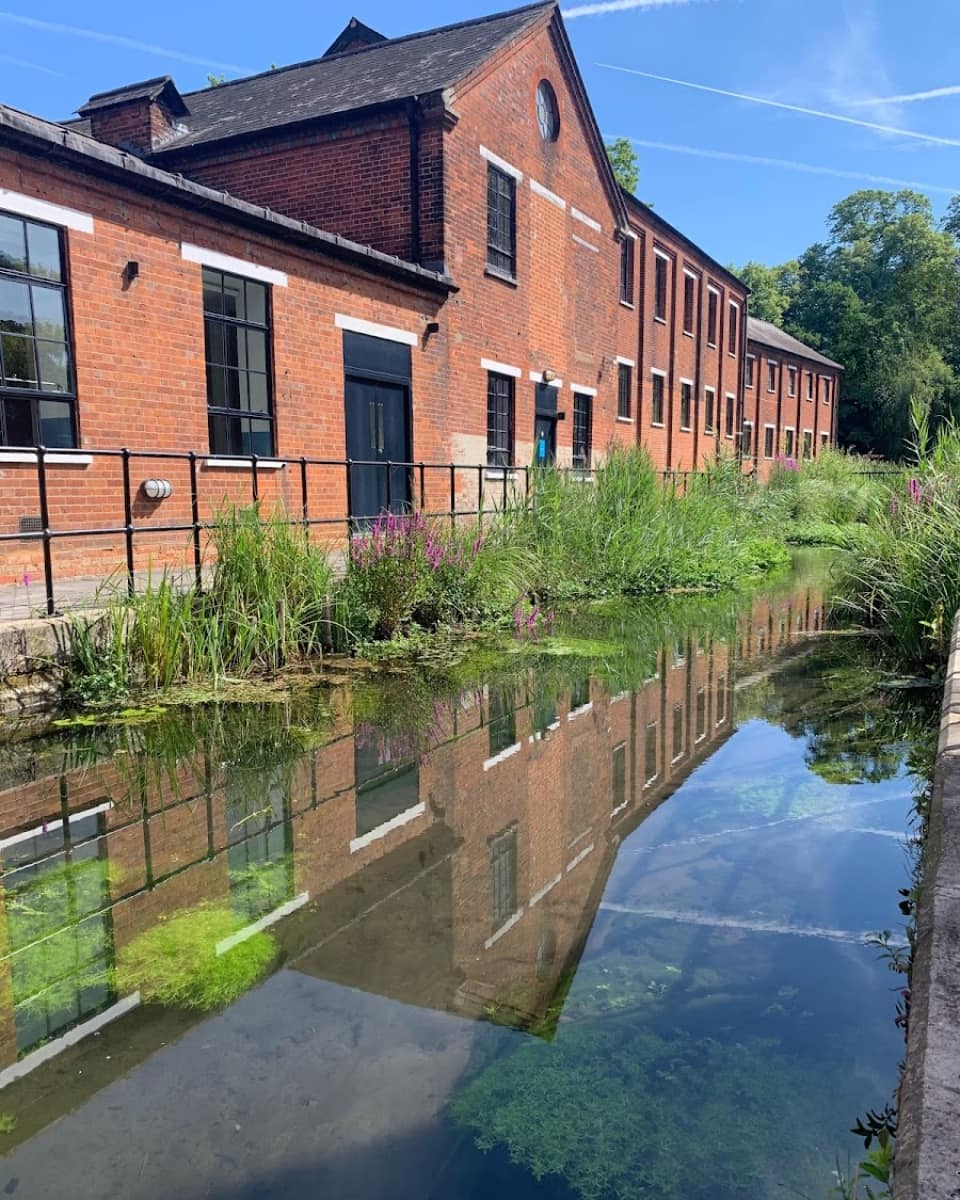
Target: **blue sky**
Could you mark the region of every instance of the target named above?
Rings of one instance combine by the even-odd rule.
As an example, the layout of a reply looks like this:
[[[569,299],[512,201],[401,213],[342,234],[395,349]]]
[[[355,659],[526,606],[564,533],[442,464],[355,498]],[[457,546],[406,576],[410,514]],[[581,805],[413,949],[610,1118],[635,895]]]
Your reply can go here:
[[[790,258],[822,235],[830,205],[860,186],[897,186],[877,179],[909,182],[927,192],[939,213],[960,181],[960,63],[950,51],[960,43],[960,6],[953,0],[612,0],[566,0],[567,26],[604,136],[635,137],[641,165],[640,195],[718,259],[739,264],[750,258],[771,263]],[[8,0],[0,10],[0,101],[55,120],[69,116],[91,93],[159,74],[170,73],[184,92],[204,85],[208,71],[233,77],[321,54],[352,14],[390,37],[511,7],[502,0],[408,0],[401,6],[394,0],[288,0],[279,7],[166,0],[164,5],[47,2],[41,6]],[[650,74],[718,90],[709,91],[646,77]],[[866,124],[797,112],[798,107]]]

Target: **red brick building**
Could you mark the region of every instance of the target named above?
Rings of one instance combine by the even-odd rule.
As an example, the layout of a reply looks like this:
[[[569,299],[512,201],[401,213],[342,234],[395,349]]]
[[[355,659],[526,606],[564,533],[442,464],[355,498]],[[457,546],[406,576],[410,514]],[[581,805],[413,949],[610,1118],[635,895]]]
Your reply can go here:
[[[743,452],[745,460],[753,460],[761,478],[766,478],[777,458],[795,461],[814,459],[823,448],[836,444],[837,408],[843,371],[841,366],[770,323],[750,317],[747,323],[748,344],[745,377],[745,398],[743,414]]]
[[[169,76],[100,93],[81,106],[79,119],[59,126],[0,106],[0,532],[0,571],[7,580],[37,575],[42,566],[40,540],[13,540],[14,535],[92,527],[111,531],[97,537],[51,543],[60,575],[123,563],[125,524],[139,530],[133,567],[186,554],[179,528],[231,501],[259,495],[330,522],[412,502],[436,511],[473,508],[517,485],[510,468],[539,461],[590,469],[612,445],[644,444],[660,469],[694,470],[719,449],[736,447],[744,392],[747,287],[654,212],[621,190],[613,175],[557,6],[551,2],[390,40],[353,20],[321,58],[181,96]],[[177,460],[97,455],[121,447],[195,455]],[[46,498],[38,494],[36,445],[49,450]],[[143,483],[159,476],[172,485],[170,497],[150,495]],[[397,463],[460,464],[465,469],[390,467]],[[378,464],[346,470],[344,458]],[[824,417],[812,427],[816,452]]]

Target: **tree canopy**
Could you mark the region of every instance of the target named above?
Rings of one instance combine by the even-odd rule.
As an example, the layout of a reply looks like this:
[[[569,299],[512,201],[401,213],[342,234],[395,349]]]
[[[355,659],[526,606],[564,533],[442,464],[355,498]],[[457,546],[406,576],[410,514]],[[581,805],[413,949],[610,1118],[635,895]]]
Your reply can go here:
[[[750,261],[737,272],[754,289],[749,308],[753,315],[772,321],[846,367],[839,417],[840,441],[856,449],[895,458],[903,457],[911,435],[910,404],[918,401],[930,412],[933,423],[960,413],[960,345],[957,338],[960,297],[960,196],[952,201],[942,225],[938,227],[929,200],[918,192],[867,189],[855,192],[834,206],[827,219],[827,238],[809,247],[797,260],[771,267]]]
[[[623,137],[618,137],[605,145],[616,179],[625,190],[635,195],[639,182],[639,168],[638,157],[629,138]]]

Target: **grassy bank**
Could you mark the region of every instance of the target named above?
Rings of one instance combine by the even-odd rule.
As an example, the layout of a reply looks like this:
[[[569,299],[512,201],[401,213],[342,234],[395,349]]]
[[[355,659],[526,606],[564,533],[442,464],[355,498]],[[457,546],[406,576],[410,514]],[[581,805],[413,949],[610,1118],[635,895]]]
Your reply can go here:
[[[350,540],[345,571],[336,577],[323,551],[310,543],[303,529],[258,508],[227,511],[210,532],[211,582],[204,590],[181,587],[162,574],[133,600],[115,599],[95,627],[79,619],[73,626],[69,699],[79,704],[107,702],[123,696],[194,682],[218,689],[227,681],[270,673],[316,660],[329,648],[347,652],[406,643],[440,632],[492,629],[542,632],[555,605],[576,600],[735,588],[789,563],[788,535],[829,544],[857,537],[849,531],[875,510],[884,482],[859,476],[857,460],[830,453],[800,470],[783,463],[766,487],[743,475],[733,457],[717,461],[682,488],[664,484],[643,451],[616,451],[588,482],[571,474],[545,473],[515,510],[453,528],[413,515],[384,515]]]

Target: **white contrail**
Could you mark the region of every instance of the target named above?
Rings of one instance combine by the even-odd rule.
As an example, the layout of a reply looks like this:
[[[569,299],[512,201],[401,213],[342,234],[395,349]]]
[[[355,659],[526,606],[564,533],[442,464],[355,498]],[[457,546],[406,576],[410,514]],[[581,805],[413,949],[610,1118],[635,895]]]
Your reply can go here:
[[[928,90],[882,98],[871,98],[852,102],[857,106],[877,106],[881,105],[920,102],[960,95],[960,85],[949,85]]]
[[[606,63],[596,63],[599,67],[726,97],[863,128],[890,135],[914,139],[929,143],[950,146],[960,146],[960,139],[950,138],[908,130],[774,100],[770,98],[749,95],[715,87]]]
[[[599,2],[582,4],[569,9],[560,10],[564,19],[601,15],[618,12],[649,8],[686,6],[695,3],[709,2],[707,0],[599,0]]]
[[[18,25],[46,32],[98,41],[149,54],[174,60],[193,65],[223,69],[240,73],[249,73],[250,69],[233,64],[210,60],[110,33],[82,28],[60,23],[47,21],[7,11],[0,11],[0,22]]]
[[[825,927],[793,925],[773,919],[745,918],[706,913],[700,911],[629,905],[603,901],[598,905],[601,910],[627,915],[723,929],[731,929],[749,932],[796,936],[856,945],[866,945],[871,935],[870,931],[841,930]]]
[[[62,78],[67,78],[64,73],[34,62],[13,57],[4,54],[0,54],[0,63],[3,63],[22,68],[27,69]]]
[[[804,173],[861,181],[896,187],[903,187],[950,195],[960,193],[960,186],[933,185],[917,181],[884,176],[870,173],[829,167],[770,157],[666,143],[636,138],[628,138],[633,144],[645,148],[706,158],[791,170]]]

